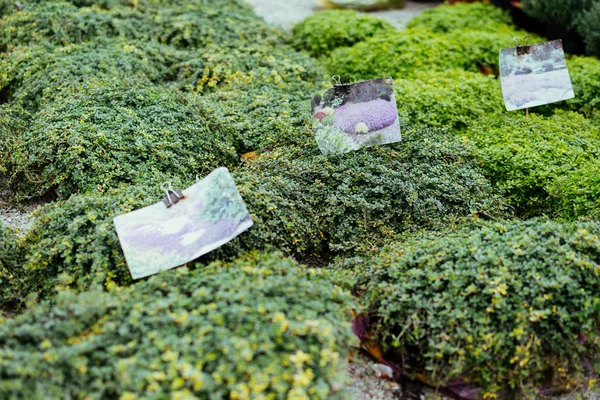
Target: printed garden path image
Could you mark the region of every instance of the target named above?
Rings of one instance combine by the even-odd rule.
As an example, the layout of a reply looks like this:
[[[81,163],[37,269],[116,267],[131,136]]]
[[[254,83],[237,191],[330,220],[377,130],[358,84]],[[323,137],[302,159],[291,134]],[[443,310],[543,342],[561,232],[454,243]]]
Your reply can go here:
[[[280,26],[286,29],[290,29],[295,23],[299,22],[308,16],[319,10],[314,0],[248,0],[258,15],[264,18],[266,22]],[[406,5],[403,9],[397,10],[388,10],[369,13],[370,14],[387,20],[398,28],[402,28],[413,18],[419,15],[425,10],[439,5],[442,1],[422,2],[407,1]]]

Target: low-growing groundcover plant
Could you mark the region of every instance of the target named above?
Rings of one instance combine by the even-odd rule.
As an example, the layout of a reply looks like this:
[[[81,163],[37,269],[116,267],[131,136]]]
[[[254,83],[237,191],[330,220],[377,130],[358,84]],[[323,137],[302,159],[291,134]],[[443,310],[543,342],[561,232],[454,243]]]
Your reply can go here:
[[[559,112],[548,118],[536,115],[513,115],[500,119],[494,118],[484,119],[472,124],[466,135],[474,144],[473,148],[488,176],[496,186],[507,193],[511,202],[520,214],[527,216],[538,215],[542,213],[570,218],[589,215],[598,216],[600,212],[596,195],[598,191],[597,174],[600,152],[600,131],[599,127],[579,114],[571,112]]]
[[[597,373],[600,336],[600,226],[598,222],[562,223],[540,220],[525,222],[497,222],[435,238],[424,239],[408,246],[392,244],[378,257],[368,261],[370,267],[362,272],[369,276],[362,299],[369,317],[371,339],[384,344],[386,361],[395,363],[409,374],[423,373],[433,385],[443,385],[459,380],[481,389],[483,397],[509,398],[511,391],[530,397],[542,392],[540,388],[558,386],[569,389],[585,384],[585,380]]]
[[[335,48],[353,45],[378,33],[394,31],[394,27],[385,20],[351,10],[327,10],[313,14],[294,26],[292,31],[294,43],[297,48],[306,50],[316,57],[326,55]]]
[[[485,177],[460,139],[449,135],[442,129],[413,128],[405,130],[404,143],[387,146],[378,146],[332,158],[323,157],[315,146],[311,149],[296,147],[284,148],[265,153],[242,169],[232,174],[255,226],[222,248],[203,257],[202,262],[214,259],[230,259],[251,250],[273,248],[301,257],[312,255],[327,257],[327,253],[352,254],[357,251],[375,251],[397,234],[446,225],[466,217],[496,218],[508,215],[504,202]],[[68,275],[69,286],[76,291],[86,291],[92,284],[127,285],[132,282],[111,220],[116,216],[159,201],[161,197],[158,181],[150,185],[122,186],[105,192],[74,195],[68,199],[50,204],[37,212],[35,222],[25,239],[27,250],[23,266],[37,277],[36,291],[43,297],[51,295],[60,275]],[[174,181],[180,187],[190,186],[190,181]]]
[[[131,399],[138,398],[210,399],[221,398],[241,399],[254,398],[291,399],[342,399],[345,376],[345,357],[350,343],[349,309],[352,305],[351,295],[331,283],[317,270],[306,270],[278,254],[254,254],[229,264],[218,262],[190,272],[185,268],[160,274],[128,288],[119,288],[106,292],[98,288],[79,295],[66,290],[60,291],[53,305],[43,301],[18,317],[0,322],[0,397],[37,399],[62,398]]]

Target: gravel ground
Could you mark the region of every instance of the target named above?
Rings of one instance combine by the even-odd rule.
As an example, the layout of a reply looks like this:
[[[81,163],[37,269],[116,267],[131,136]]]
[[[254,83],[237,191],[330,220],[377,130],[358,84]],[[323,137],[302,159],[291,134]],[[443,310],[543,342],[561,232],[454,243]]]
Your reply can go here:
[[[6,204],[0,200],[0,224],[10,227],[18,229],[22,231],[26,231],[32,225],[32,220],[28,213],[33,211],[38,205],[36,204],[21,206],[18,208]]]
[[[314,0],[247,0],[254,8],[256,13],[264,18],[266,22],[282,27],[289,30],[295,23],[299,22],[319,9]],[[428,8],[434,7],[442,2],[434,1],[430,3],[425,3],[408,1],[404,9],[381,11],[370,13],[387,20],[399,28],[403,28],[409,20],[418,15]]]

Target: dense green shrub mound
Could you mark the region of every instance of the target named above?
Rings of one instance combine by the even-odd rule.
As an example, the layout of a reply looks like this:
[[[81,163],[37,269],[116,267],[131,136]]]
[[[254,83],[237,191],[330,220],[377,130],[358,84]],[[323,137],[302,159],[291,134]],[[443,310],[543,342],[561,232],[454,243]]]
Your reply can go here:
[[[404,132],[404,142],[397,145],[374,147],[332,158],[321,157],[316,146],[282,148],[263,154],[232,175],[255,223],[252,228],[219,250],[203,257],[203,261],[236,256],[250,250],[274,247],[291,255],[352,254],[355,250],[375,250],[398,233],[442,226],[471,215],[500,216],[504,211],[502,201],[476,166],[468,149],[457,139],[441,130],[411,129]],[[39,271],[43,297],[56,283],[56,277],[64,273],[71,276],[70,286],[78,291],[85,290],[93,283],[108,283],[129,284],[130,280],[112,222],[113,217],[160,200],[159,182],[132,187],[124,187],[101,194],[76,195],[65,201],[53,203],[37,213],[33,228],[28,232],[25,268],[30,271]],[[175,182],[181,187],[187,186],[191,180]]]
[[[572,82],[575,94],[575,98],[569,100],[563,103],[558,103],[557,106],[565,107],[583,113],[587,116],[600,113],[600,62],[597,58],[589,57],[577,56],[571,58],[567,61]]]
[[[74,193],[92,190],[104,190],[123,182],[144,182],[148,179],[175,171],[182,177],[192,179],[197,174],[201,175],[218,166],[234,165],[237,161],[237,156],[229,140],[209,130],[196,109],[190,106],[173,92],[136,80],[122,80],[114,81],[90,81],[83,87],[40,110],[35,120],[17,143],[9,162],[12,173],[6,183],[16,192],[18,197],[43,195],[54,190],[59,197],[65,198]]]
[[[339,47],[350,46],[358,42],[362,41],[379,33],[395,31],[394,27],[386,21],[366,14],[362,14],[352,10],[328,10],[316,13],[308,17],[301,22],[294,26],[292,31],[294,44],[297,48],[309,51],[312,55],[317,56],[326,55],[334,49]]]
[[[482,120],[472,126],[467,135],[474,143],[474,150],[490,178],[498,188],[506,191],[514,206],[522,215],[557,214],[570,218],[588,214],[599,215],[600,209],[595,196],[599,189],[595,175],[600,154],[600,128],[591,121],[576,113],[570,112],[560,112],[550,118],[534,115],[516,115],[499,119]],[[597,183],[586,190],[582,183],[582,179],[588,184]]]
[[[512,22],[509,14],[501,9],[492,5],[478,2],[473,3],[459,3],[452,5],[444,5],[426,10],[420,15],[412,19],[407,25],[408,28],[424,27],[435,32],[447,32],[459,29],[471,29],[494,32],[502,30],[510,29]]]
[[[600,56],[600,27],[598,23],[600,20],[600,1],[596,1],[591,8],[581,15],[579,17],[576,21],[577,30],[584,39],[586,46],[586,50],[590,55]]]
[[[95,39],[110,37],[120,37],[132,40],[155,41],[181,48],[201,48],[205,46],[217,44],[223,48],[235,48],[250,43],[261,43],[265,45],[277,45],[283,41],[283,35],[281,31],[267,25],[249,9],[248,5],[242,6],[236,1],[202,2],[183,2],[179,5],[165,4],[147,7],[142,12],[134,7],[123,7],[115,5],[109,9],[95,7],[77,7],[69,2],[54,1],[37,3],[24,2],[25,8],[21,11],[11,14],[0,20],[0,49],[6,49],[14,46],[47,41],[59,45],[73,44]]]
[[[70,95],[71,91],[76,91],[90,79],[126,79],[134,78],[156,82],[174,78],[169,68],[178,54],[172,54],[163,46],[150,43],[144,44],[134,44],[117,40],[101,40],[99,41],[61,47],[50,46],[46,44],[27,47],[19,47],[8,53],[0,55],[0,91],[6,94],[8,100],[21,105],[32,111],[55,100],[62,94]]]
[[[476,73],[459,70],[447,70],[440,72],[417,72],[412,76],[405,79],[399,78],[394,81],[398,109],[400,117],[412,123],[421,123],[433,126],[447,126],[453,128],[464,128],[473,121],[491,114],[498,114],[504,111],[502,95],[498,81],[492,77]]]
[[[513,37],[519,33],[515,31],[506,31],[490,32],[464,29],[454,30],[445,34],[435,33],[425,28],[415,28],[392,33],[377,35],[348,48],[340,48],[333,51],[327,61],[328,70],[340,74],[347,73],[358,79],[367,79],[377,76],[408,77],[418,71],[442,71],[455,68],[476,72],[480,66],[489,66],[497,68],[498,60],[498,47],[509,47],[514,44]]]
[[[0,223],[0,318],[1,320],[3,311],[8,311],[18,307],[23,300],[25,294],[31,289],[25,285],[25,275],[21,266],[24,248],[19,242],[16,232]]]
[[[433,382],[443,384],[457,378],[483,387],[485,391],[495,393],[508,386],[516,391],[526,390],[533,397],[537,386],[545,384],[575,383],[588,374],[583,363],[598,356],[600,337],[600,223],[565,224],[532,220],[524,223],[497,223],[475,230],[467,229],[440,239],[423,240],[410,248],[400,245],[393,246],[379,258],[371,261],[378,273],[370,277],[364,300],[370,312],[373,338],[387,345],[387,359],[397,361],[402,359],[417,371],[423,369]],[[506,393],[498,398],[513,397]]]
[[[339,399],[344,395],[339,391],[345,380],[345,354],[351,330],[347,322],[351,297],[322,277],[318,271],[301,269],[292,260],[276,255],[255,255],[229,264],[217,263],[192,272],[182,269],[163,273],[125,289],[119,287],[107,293],[97,289],[78,295],[64,291],[59,294],[53,306],[43,303],[14,318],[0,324],[0,397],[55,398],[163,398],[208,398]]]
[[[13,106],[6,104],[0,104],[0,177],[8,172],[8,161],[12,155],[13,150],[16,146],[19,137],[25,130],[28,125],[29,113],[17,106]]]
[[[114,282],[121,284],[131,284],[131,279],[115,230],[113,222],[114,217],[160,201],[161,195],[160,185],[157,181],[154,186],[122,186],[108,191],[104,194],[86,195],[75,195],[64,201],[53,202],[36,211],[34,223],[26,235],[25,246],[27,250],[23,264],[23,268],[28,271],[33,280],[37,280],[35,290],[44,297],[51,293],[60,275],[69,275],[69,287],[79,291],[87,290],[93,284],[110,284]]]

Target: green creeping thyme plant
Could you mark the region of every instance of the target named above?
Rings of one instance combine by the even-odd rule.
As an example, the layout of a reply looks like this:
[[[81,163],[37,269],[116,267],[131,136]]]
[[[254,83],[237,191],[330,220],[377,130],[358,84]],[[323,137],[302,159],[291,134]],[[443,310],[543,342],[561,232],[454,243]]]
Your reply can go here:
[[[466,135],[473,143],[473,149],[494,185],[506,192],[512,204],[519,213],[525,216],[544,214],[557,215],[568,218],[590,215],[597,217],[600,213],[596,194],[600,190],[596,173],[599,167],[600,147],[600,131],[599,127],[579,114],[571,112],[559,112],[548,118],[536,115],[513,115],[500,119],[482,119],[470,127]]]
[[[351,46],[376,34],[394,31],[394,27],[385,20],[351,10],[327,10],[313,14],[294,26],[292,32],[294,45],[298,48],[306,50],[314,56],[322,56],[339,47]]]
[[[345,358],[350,344],[349,309],[352,305],[351,296],[332,284],[317,270],[300,268],[294,261],[277,254],[252,254],[231,264],[219,262],[190,272],[185,268],[163,273],[128,288],[119,288],[106,292],[97,287],[78,295],[63,288],[52,303],[42,302],[14,319],[0,321],[0,397],[41,399],[65,397],[129,399],[138,398],[211,399],[215,398],[327,399],[345,399],[342,389],[345,382]]]
[[[486,179],[462,141],[439,129],[420,128],[404,130],[404,143],[391,146],[375,147],[327,159],[316,147],[309,150],[299,147],[284,148],[264,154],[231,174],[255,224],[251,229],[220,249],[205,256],[203,260],[235,257],[249,250],[273,247],[289,254],[304,256],[326,254],[351,254],[355,251],[377,249],[396,234],[441,226],[466,217],[481,216],[490,218],[508,215],[504,202]],[[41,281],[45,283],[45,297],[56,284],[56,277],[61,274],[69,274],[71,287],[79,291],[88,289],[92,283],[131,283],[112,223],[113,216],[156,202],[160,198],[158,181],[150,190],[144,184],[133,187],[125,185],[102,194],[73,195],[67,200],[48,205],[37,213],[34,227],[27,233],[28,251],[25,265],[28,270],[38,271]],[[184,181],[179,187],[190,185],[191,181]]]
[[[371,268],[364,270],[369,277],[362,300],[370,320],[371,337],[383,343],[387,361],[403,364],[412,373],[424,373],[431,381],[441,385],[459,379],[482,389],[481,395],[503,398],[517,394],[528,398],[536,395],[538,388],[561,384],[576,387],[589,376],[589,368],[596,368],[600,346],[600,297],[600,226],[599,222],[576,223],[560,223],[542,220],[532,220],[527,222],[488,223],[476,229],[469,228],[441,237],[426,238],[407,246],[392,244],[377,257],[370,260]]]

